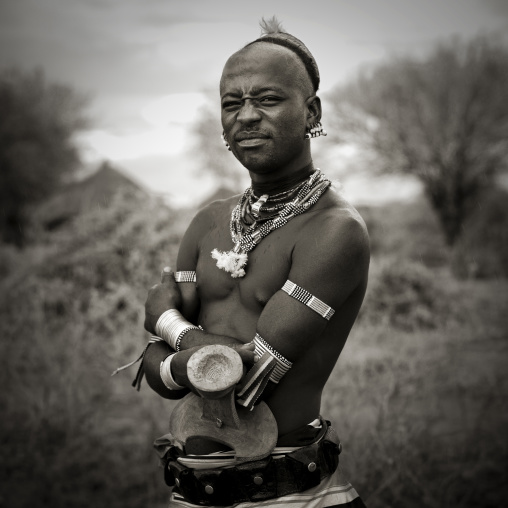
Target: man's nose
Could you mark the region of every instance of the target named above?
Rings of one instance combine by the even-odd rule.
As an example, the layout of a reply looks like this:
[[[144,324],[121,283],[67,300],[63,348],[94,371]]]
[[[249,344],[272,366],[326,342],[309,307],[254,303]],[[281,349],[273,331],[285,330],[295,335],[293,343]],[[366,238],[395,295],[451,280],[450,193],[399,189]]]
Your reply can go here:
[[[253,101],[247,99],[244,101],[242,106],[237,116],[237,120],[244,123],[251,123],[260,120],[261,116]]]

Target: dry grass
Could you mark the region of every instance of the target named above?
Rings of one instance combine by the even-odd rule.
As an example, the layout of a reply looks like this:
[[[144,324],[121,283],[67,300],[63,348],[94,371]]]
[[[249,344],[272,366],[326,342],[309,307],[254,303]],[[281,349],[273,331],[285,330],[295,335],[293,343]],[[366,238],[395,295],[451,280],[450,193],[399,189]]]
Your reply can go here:
[[[344,441],[345,452],[342,458],[351,480],[364,497],[369,507],[499,507],[504,505],[508,490],[505,471],[508,464],[508,409],[506,405],[508,352],[508,285],[507,281],[487,282],[458,282],[448,277],[455,315],[447,324],[434,329],[409,332],[392,327],[381,327],[361,323],[354,329],[325,391],[323,412],[333,418]]]

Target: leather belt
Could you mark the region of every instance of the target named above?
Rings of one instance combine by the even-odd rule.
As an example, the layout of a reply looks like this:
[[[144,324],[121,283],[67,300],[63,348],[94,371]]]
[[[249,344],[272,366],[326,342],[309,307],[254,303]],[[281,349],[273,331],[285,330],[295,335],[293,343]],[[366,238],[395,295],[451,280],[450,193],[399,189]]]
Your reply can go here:
[[[337,470],[341,448],[336,433],[327,421],[328,426],[324,436],[317,442],[298,449],[280,458],[272,456],[256,461],[243,463],[236,466],[219,469],[198,470],[185,467],[176,460],[175,450],[169,450],[165,470],[165,481],[170,486],[175,485],[175,491],[181,494],[188,502],[204,506],[211,505],[226,506],[241,502],[253,502],[266,500],[304,491],[317,485],[326,477]]]

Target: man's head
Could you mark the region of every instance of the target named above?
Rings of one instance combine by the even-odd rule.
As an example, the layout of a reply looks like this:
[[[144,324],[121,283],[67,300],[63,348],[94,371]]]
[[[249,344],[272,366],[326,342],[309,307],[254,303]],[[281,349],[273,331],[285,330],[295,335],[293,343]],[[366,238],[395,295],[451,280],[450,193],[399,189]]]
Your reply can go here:
[[[316,61],[311,53],[301,40],[286,32],[274,16],[268,20],[262,19],[260,24],[264,35],[244,47],[247,47],[260,42],[275,44],[287,48],[291,51],[301,60],[304,65],[313,88],[314,93],[318,92],[320,81],[320,76],[318,67]]]
[[[312,55],[300,41],[287,33],[278,31],[269,33],[246,46],[231,56],[225,65],[220,85],[222,122],[226,138],[235,156],[251,173],[264,174],[286,168],[290,171],[302,167],[310,162],[310,143],[305,138],[306,129],[321,119],[320,101],[315,95],[319,82],[319,74]]]

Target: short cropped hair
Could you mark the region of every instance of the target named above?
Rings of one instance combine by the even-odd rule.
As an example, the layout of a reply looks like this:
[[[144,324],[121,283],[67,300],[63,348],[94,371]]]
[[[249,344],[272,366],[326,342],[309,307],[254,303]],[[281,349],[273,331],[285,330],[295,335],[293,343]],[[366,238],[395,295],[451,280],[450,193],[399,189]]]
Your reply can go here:
[[[306,69],[312,84],[315,93],[317,92],[320,82],[319,70],[316,61],[311,53],[302,41],[285,31],[275,16],[268,20],[263,19],[260,23],[262,31],[262,36],[243,47],[246,48],[258,42],[273,43],[285,47],[298,56],[303,63]]]

